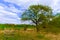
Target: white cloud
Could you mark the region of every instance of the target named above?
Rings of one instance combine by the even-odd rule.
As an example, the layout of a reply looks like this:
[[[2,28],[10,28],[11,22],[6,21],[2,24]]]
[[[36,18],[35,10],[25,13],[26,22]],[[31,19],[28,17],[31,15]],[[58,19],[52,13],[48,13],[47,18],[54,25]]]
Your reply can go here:
[[[14,3],[21,6],[21,5],[25,5],[25,7],[28,3],[28,5],[35,4],[40,4],[46,5],[50,5],[54,4],[52,3],[56,1],[52,0],[17,0],[19,1],[15,0],[3,0],[6,2]]]
[[[2,5],[1,3],[0,8],[0,23],[17,23],[15,24],[20,23],[20,20],[17,14],[12,12],[6,11],[5,8],[6,6],[4,5],[3,7]],[[13,10],[15,10],[14,8]],[[8,8],[9,7],[7,7],[7,8]]]
[[[24,7],[22,8],[26,8],[33,4],[41,3],[40,2],[40,0],[17,0],[19,1],[15,0],[3,0],[6,2],[14,3],[14,4]]]
[[[3,1],[14,3],[18,5],[24,4],[28,3],[29,5],[29,2],[34,3],[34,4],[39,2],[39,0],[17,0],[19,1],[15,0],[5,0]]]
[[[0,7],[0,23],[6,23],[19,24],[29,24],[31,22],[25,21],[26,22],[21,22],[21,18],[19,18],[16,12],[20,11],[18,10],[12,5],[12,7],[10,4],[10,7],[4,6],[6,5],[1,4]]]
[[[19,1],[15,0],[5,0],[3,1],[14,3],[21,6],[22,5],[24,5],[25,8],[32,4],[40,4],[52,6],[51,7],[55,10],[53,11],[57,10],[58,6],[57,8],[58,4],[59,1],[60,2],[59,0],[17,0]],[[59,7],[60,7],[60,6],[59,5]],[[60,3],[59,3],[59,4],[60,4]]]
[[[19,18],[17,14],[17,13],[21,13],[20,12],[22,13],[21,8],[19,11],[16,7],[15,9],[15,5],[14,7],[13,2],[15,4],[22,7],[22,9],[24,9],[28,7],[33,4],[41,4],[51,6],[54,10],[54,12],[60,12],[60,1],[58,0],[3,0],[6,2],[13,3],[8,5],[10,6],[9,7],[1,3],[0,4],[0,22],[1,20],[0,24],[2,22],[3,23],[7,23],[5,22],[10,23],[22,23],[20,19],[19,21]],[[29,24],[28,20],[27,22],[22,22],[24,23],[28,23]]]
[[[52,7],[55,13],[60,12],[60,0],[53,0],[53,2]]]
[[[19,14],[20,10],[19,10],[16,8],[15,8],[13,4],[9,4],[9,7],[7,7],[6,5],[5,10],[10,11],[16,13],[18,12]]]

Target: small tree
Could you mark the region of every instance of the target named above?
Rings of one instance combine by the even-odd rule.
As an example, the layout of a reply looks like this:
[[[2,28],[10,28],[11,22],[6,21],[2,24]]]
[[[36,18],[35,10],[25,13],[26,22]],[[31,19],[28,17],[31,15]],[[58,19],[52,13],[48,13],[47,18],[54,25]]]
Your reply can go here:
[[[60,13],[56,13],[58,14],[54,15],[53,19],[50,23],[50,25],[54,26],[55,27],[60,27]]]
[[[50,20],[52,12],[52,9],[50,7],[41,5],[31,5],[27,10],[23,12],[22,16],[22,20],[26,20],[24,21],[29,20],[30,20],[34,23],[38,33],[39,30],[39,26],[38,25],[44,22],[46,23]]]

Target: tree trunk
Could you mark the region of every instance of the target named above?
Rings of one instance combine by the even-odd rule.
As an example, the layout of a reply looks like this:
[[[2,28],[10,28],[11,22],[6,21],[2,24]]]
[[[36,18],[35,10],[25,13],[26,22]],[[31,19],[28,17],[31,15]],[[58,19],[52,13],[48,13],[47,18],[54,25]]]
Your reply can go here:
[[[36,22],[36,31],[39,32],[40,30],[38,24]]]
[[[36,27],[37,32],[41,31],[39,29],[39,27]]]
[[[24,29],[25,32],[27,30],[27,26],[25,26]]]

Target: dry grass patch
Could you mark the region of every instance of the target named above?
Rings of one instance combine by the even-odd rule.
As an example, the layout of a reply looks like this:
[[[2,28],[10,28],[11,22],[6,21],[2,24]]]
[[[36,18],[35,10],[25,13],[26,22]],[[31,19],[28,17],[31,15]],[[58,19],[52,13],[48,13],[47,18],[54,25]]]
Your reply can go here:
[[[1,34],[0,39],[5,40],[60,40],[60,34],[56,34],[44,32],[41,31],[37,33],[35,29],[28,29],[25,31],[22,29],[18,30],[12,29],[7,29],[3,30],[0,30],[0,36]],[[2,36],[2,34],[3,34],[3,35]]]

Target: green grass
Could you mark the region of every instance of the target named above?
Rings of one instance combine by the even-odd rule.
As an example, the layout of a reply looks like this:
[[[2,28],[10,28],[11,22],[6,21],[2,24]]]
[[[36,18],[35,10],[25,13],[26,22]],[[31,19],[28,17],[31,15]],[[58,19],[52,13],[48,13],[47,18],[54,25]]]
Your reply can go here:
[[[9,29],[14,29],[19,30],[26,27],[29,28],[35,29],[34,28],[34,26],[32,25],[23,24],[19,25],[11,24],[0,24],[0,30]],[[46,28],[45,29],[40,26],[40,30],[42,30],[46,32],[58,33],[60,33],[60,27],[56,27],[51,25]]]
[[[43,31],[48,33],[52,33],[56,34],[60,33],[60,28],[58,27],[50,26],[52,27],[49,27],[44,29],[42,28]]]
[[[0,40],[50,40],[50,38],[47,37],[45,37],[45,34],[43,33],[42,34],[36,32],[36,30],[34,30],[34,32],[31,32],[31,31],[29,32],[29,31],[22,31],[20,32],[21,29],[24,29],[24,27],[28,27],[28,28],[31,28],[34,29],[34,26],[33,25],[26,25],[26,24],[22,24],[22,25],[14,25],[14,24],[0,24],[0,32],[2,30],[2,31],[6,29],[6,30],[10,30],[9,32],[2,33],[0,34]],[[40,26],[40,30],[42,32],[52,33],[52,34],[54,33],[54,34],[57,34],[60,33],[60,28],[59,27],[49,26],[50,27],[44,28]],[[14,31],[10,33],[11,29],[15,30],[15,31]],[[19,31],[16,31],[16,30],[19,30]],[[42,34],[44,34],[43,36]],[[35,32],[36,32],[36,33]]]
[[[11,29],[11,28],[15,29],[19,29],[23,28],[27,26],[29,28],[34,28],[34,26],[32,25],[21,24],[21,25],[9,24],[0,24],[0,29],[4,30],[6,28]]]

